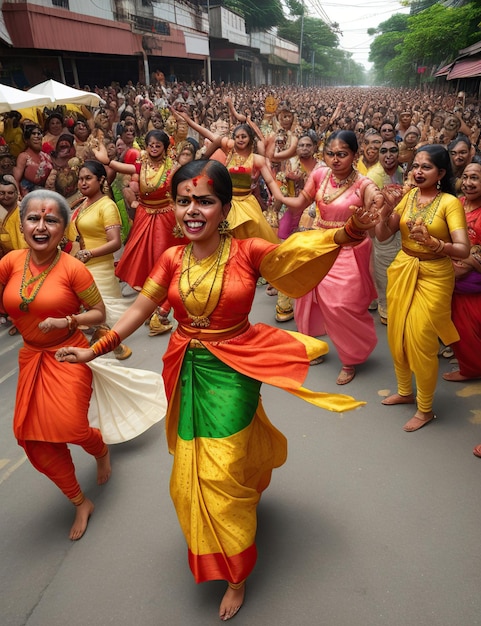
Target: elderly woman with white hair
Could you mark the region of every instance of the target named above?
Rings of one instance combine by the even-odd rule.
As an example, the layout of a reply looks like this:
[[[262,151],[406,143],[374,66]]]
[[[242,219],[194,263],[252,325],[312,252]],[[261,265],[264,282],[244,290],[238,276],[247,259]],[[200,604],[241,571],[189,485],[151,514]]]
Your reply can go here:
[[[28,248],[11,252],[0,259],[0,301],[22,335],[24,343],[19,352],[19,374],[13,426],[15,437],[34,467],[54,482],[75,507],[76,515],[68,537],[73,540],[80,539],[86,530],[88,520],[94,509],[92,501],[84,495],[75,474],[75,469],[67,444],[77,444],[97,460],[97,484],[107,483],[111,472],[109,452],[98,429],[90,427],[87,415],[91,391],[92,373],[88,367],[64,368],[55,359],[55,351],[66,344],[88,347],[88,342],[78,326],[102,323],[105,315],[104,305],[89,270],[73,257],[61,251],[58,247],[70,219],[70,209],[65,199],[54,191],[37,190],[28,194],[21,203],[20,215],[23,232]]]

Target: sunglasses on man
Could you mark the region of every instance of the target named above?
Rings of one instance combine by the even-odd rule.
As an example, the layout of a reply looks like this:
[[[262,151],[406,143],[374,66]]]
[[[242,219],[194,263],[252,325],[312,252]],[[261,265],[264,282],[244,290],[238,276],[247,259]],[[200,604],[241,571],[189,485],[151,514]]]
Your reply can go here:
[[[390,147],[392,148],[381,148],[379,152],[381,153],[379,154],[384,154],[388,153],[388,152],[392,154],[396,154],[399,152],[399,148],[395,147]]]

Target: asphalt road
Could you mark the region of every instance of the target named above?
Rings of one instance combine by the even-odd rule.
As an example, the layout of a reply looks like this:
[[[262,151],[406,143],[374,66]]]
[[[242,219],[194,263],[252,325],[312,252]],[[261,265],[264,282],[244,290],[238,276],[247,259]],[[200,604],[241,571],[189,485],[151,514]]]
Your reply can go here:
[[[276,473],[259,506],[258,563],[248,582],[245,605],[235,618],[235,626],[295,626],[305,624],[329,626],[466,626],[481,624],[480,525],[481,501],[481,460],[472,455],[472,447],[481,441],[481,383],[447,383],[440,379],[434,407],[439,418],[416,433],[404,433],[402,426],[412,414],[413,406],[382,407],[380,400],[396,387],[385,335],[375,313],[380,344],[351,384],[341,389],[368,403],[356,411],[339,415],[320,410],[282,391],[264,385],[262,393],[267,414],[289,439],[289,459]],[[11,427],[16,381],[16,354],[21,341],[0,330],[0,625],[5,626],[198,626],[220,623],[216,613],[225,584],[218,582],[196,585],[188,568],[185,545],[168,492],[171,461],[166,448],[162,422],[131,442],[112,447],[113,475],[107,486],[95,485],[95,464],[82,450],[72,450],[82,487],[97,506],[85,535],[78,543],[67,540],[74,510],[52,484],[31,467],[13,438]],[[148,338],[145,326],[127,341],[135,353],[125,365],[159,370],[167,337]],[[311,368],[307,386],[320,390],[341,391],[334,382],[341,364],[333,351],[322,364]],[[251,320],[273,323],[274,300],[259,287]],[[455,367],[440,357],[440,374]],[[283,327],[295,329],[291,321]]]

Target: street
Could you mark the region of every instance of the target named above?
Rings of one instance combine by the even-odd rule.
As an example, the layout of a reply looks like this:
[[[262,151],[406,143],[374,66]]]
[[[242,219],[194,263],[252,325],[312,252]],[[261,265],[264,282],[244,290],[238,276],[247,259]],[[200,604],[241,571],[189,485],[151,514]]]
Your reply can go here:
[[[274,387],[261,388],[267,415],[289,440],[288,463],[274,472],[272,482],[263,496],[258,513],[258,563],[247,583],[246,602],[234,620],[236,626],[296,626],[300,624],[331,626],[469,626],[481,624],[481,575],[479,567],[481,522],[481,460],[472,455],[472,446],[481,443],[481,382],[451,383],[441,380],[441,374],[455,367],[442,357],[434,408],[438,418],[417,432],[407,434],[401,428],[414,412],[413,405],[382,406],[381,399],[397,389],[386,339],[386,330],[374,312],[379,340],[377,348],[349,385],[341,388],[334,383],[341,365],[334,349],[319,366],[311,367],[306,388],[346,393],[368,402],[356,411],[340,414],[324,411]],[[13,437],[11,424],[15,397],[17,352],[22,340],[18,335],[11,337],[3,327],[0,331],[0,574],[0,623],[4,626],[201,626],[219,623],[217,613],[225,582],[195,584],[188,566],[186,546],[169,495],[170,458],[166,447],[163,421],[133,441],[111,447],[113,474],[107,485],[97,487],[95,462],[82,450],[71,448],[80,483],[96,506],[84,538],[74,543],[67,538],[75,511],[59,490],[31,466]],[[168,336],[149,337],[146,325],[126,341],[134,355],[120,366],[160,370]],[[258,287],[251,321],[274,324],[275,300]],[[295,331],[293,321],[282,326]]]

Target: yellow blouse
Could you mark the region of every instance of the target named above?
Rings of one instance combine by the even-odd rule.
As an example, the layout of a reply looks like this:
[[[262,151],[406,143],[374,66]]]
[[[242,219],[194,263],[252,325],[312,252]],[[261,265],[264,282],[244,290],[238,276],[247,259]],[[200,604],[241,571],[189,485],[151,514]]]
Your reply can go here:
[[[453,195],[446,193],[439,193],[427,206],[418,207],[416,201],[419,190],[414,188],[402,198],[395,210],[401,217],[400,226],[403,248],[414,253],[432,254],[432,250],[426,246],[409,238],[410,231],[408,227],[408,222],[421,218],[426,226],[430,235],[446,242],[451,242],[451,233],[456,230],[467,228],[465,213],[461,202]]]

